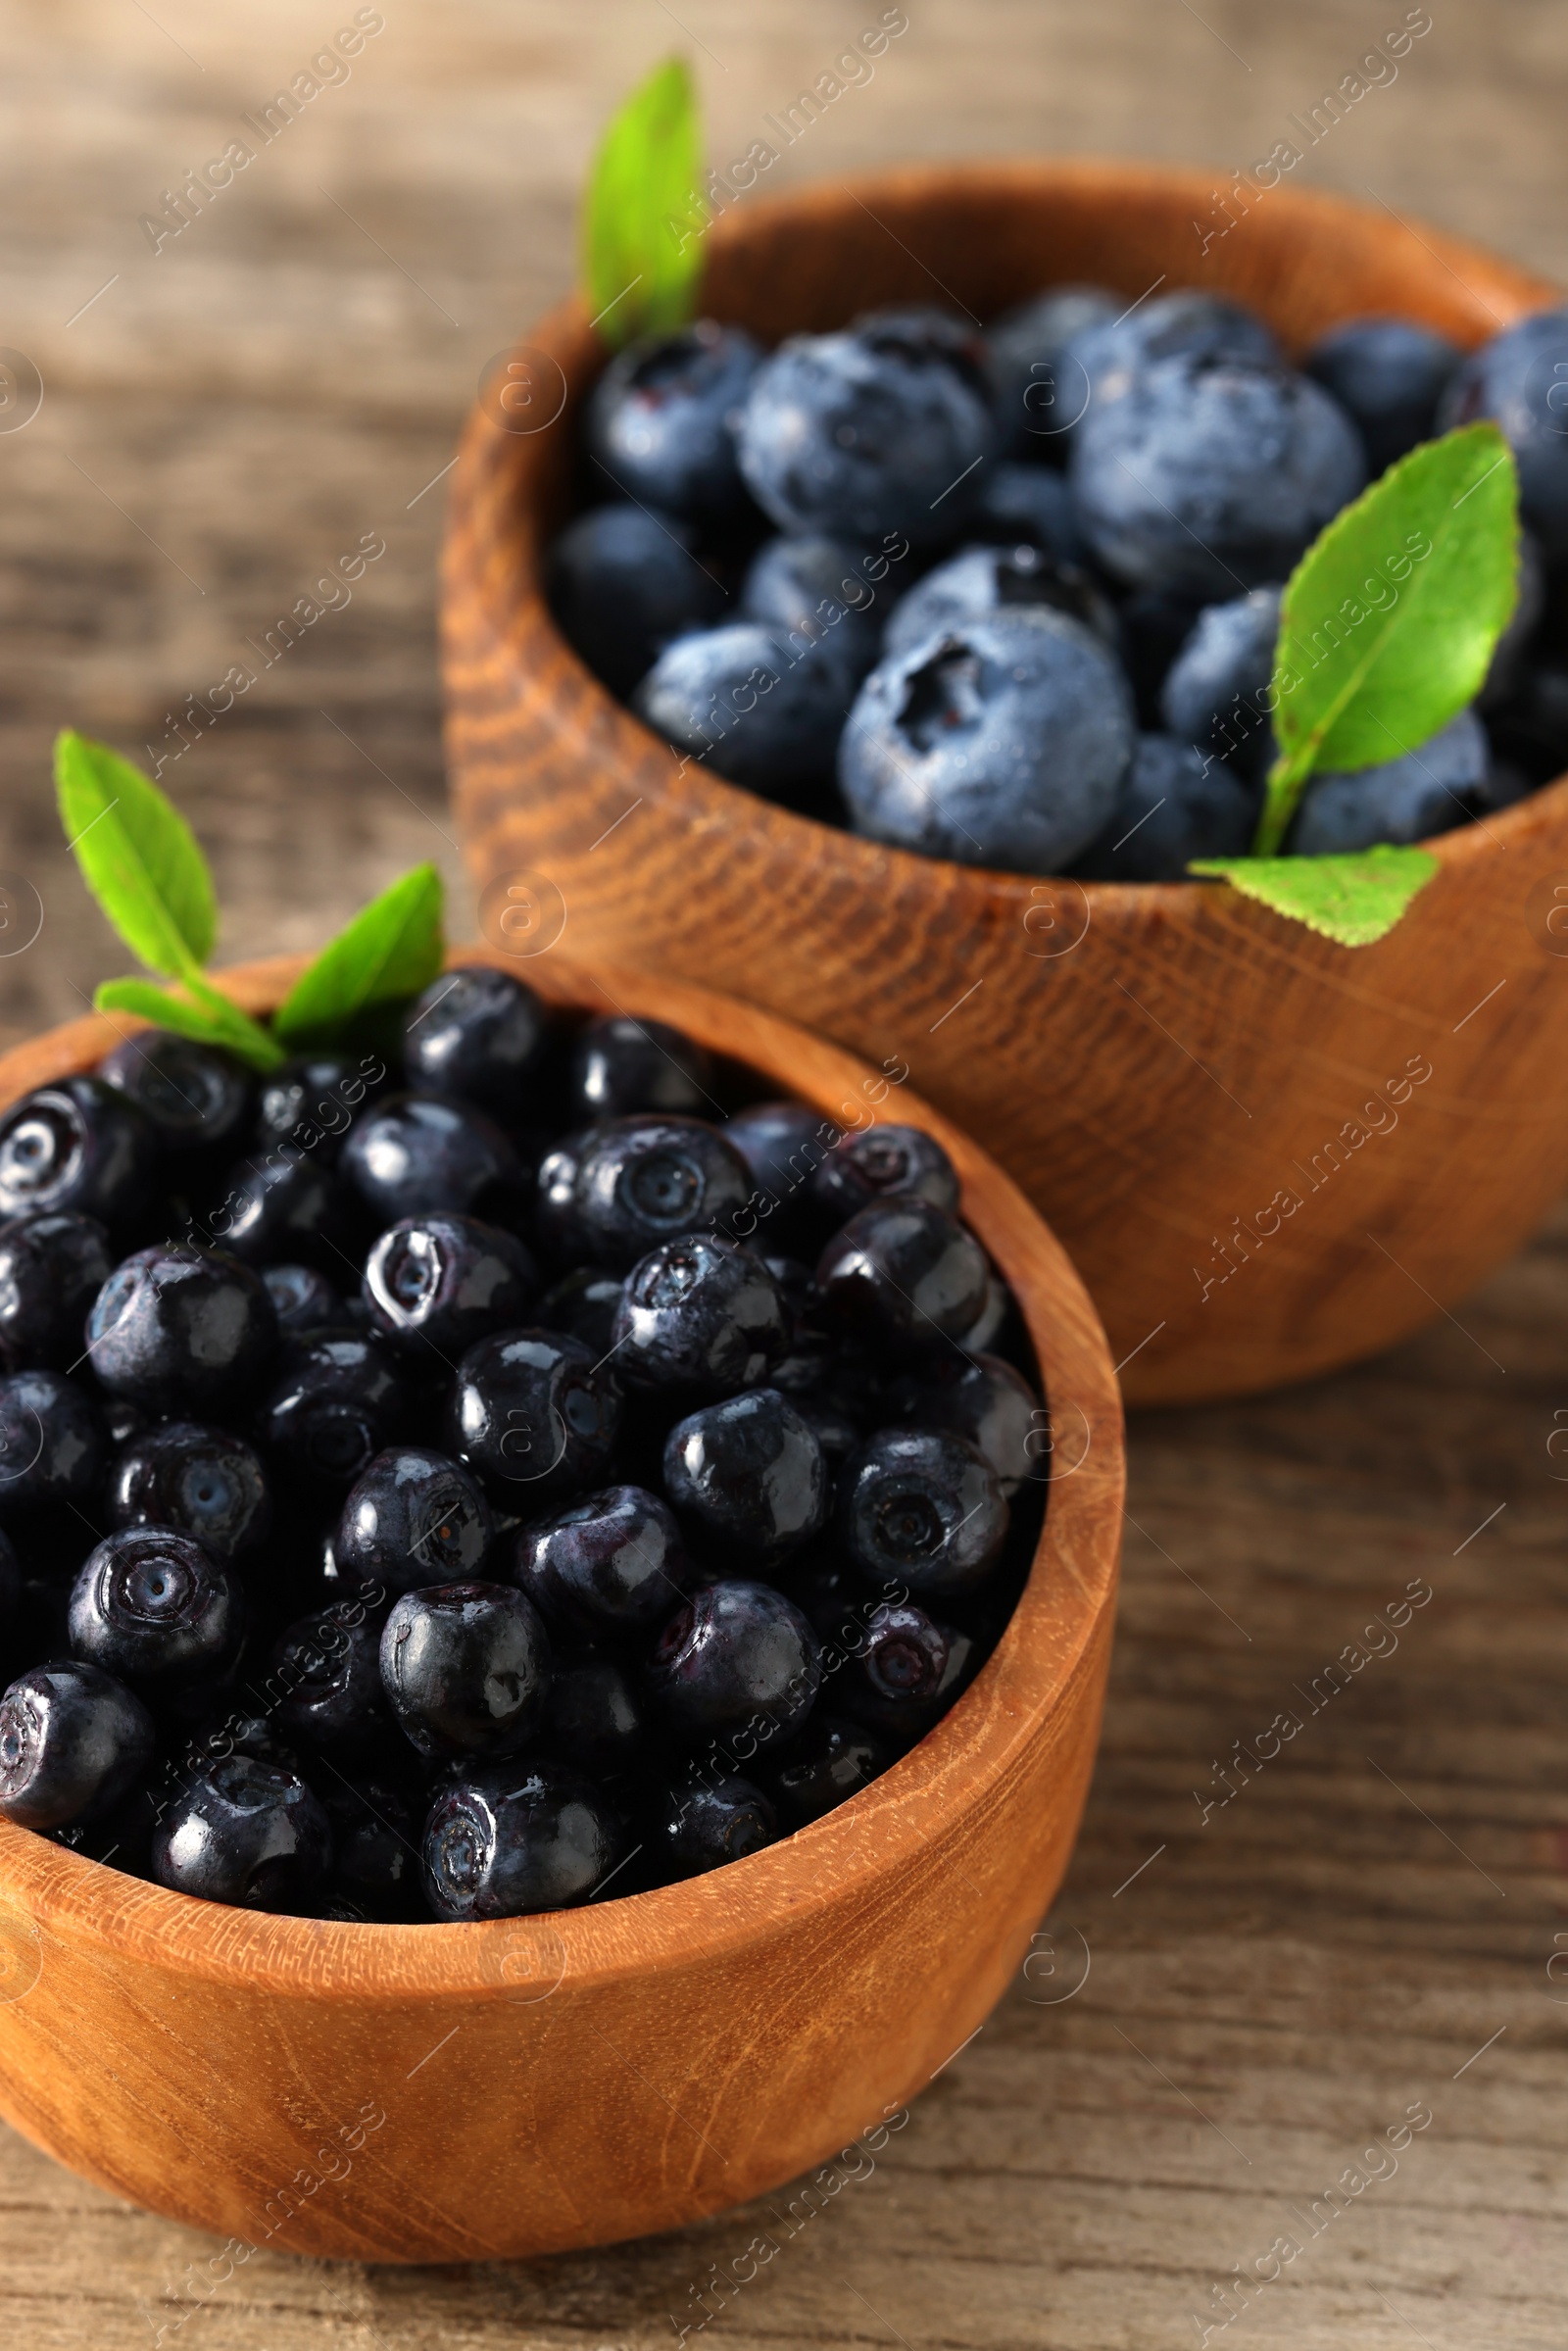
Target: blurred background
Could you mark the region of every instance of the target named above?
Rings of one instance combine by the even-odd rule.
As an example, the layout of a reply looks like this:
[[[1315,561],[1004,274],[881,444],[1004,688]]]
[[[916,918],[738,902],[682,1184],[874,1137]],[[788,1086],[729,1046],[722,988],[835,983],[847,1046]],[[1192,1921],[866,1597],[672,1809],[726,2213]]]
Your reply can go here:
[[[0,256],[0,343],[17,388],[0,412],[2,866],[32,881],[46,905],[38,946],[0,968],[0,1044],[78,1010],[93,982],[122,960],[65,861],[47,775],[51,735],[70,721],[160,770],[213,853],[226,916],[222,957],[310,946],[399,868],[434,854],[457,882],[453,929],[474,927],[443,806],[433,604],[447,463],[484,363],[572,284],[577,188],[607,114],[660,56],[680,49],[698,70],[715,157],[737,154],[882,11],[874,1],[608,0],[574,9],[534,0],[384,0],[358,13],[364,47],[267,141],[261,112],[357,13],[317,0],[15,0],[0,22],[6,241]],[[907,28],[774,166],[751,203],[798,178],[975,152],[1109,152],[1213,163],[1217,181],[1272,145],[1406,10],[1331,0],[1306,10],[1256,0],[906,0]],[[1560,165],[1568,18],[1545,0],[1434,0],[1431,29],[1307,156],[1294,178],[1365,194],[1568,277]],[[237,136],[257,152],[221,194],[171,234],[165,199]],[[268,636],[342,557],[372,542],[385,548],[282,653]],[[211,693],[237,663],[256,680],[214,724]]]

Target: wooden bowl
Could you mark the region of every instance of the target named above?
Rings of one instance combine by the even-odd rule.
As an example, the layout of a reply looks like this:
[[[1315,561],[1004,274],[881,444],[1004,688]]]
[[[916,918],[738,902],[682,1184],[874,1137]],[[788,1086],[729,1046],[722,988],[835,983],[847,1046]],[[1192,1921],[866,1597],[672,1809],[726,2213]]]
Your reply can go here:
[[[1045,1212],[1086,1277],[1133,1401],[1197,1400],[1259,1390],[1374,1352],[1414,1328],[1513,1249],[1568,1181],[1568,941],[1546,929],[1558,881],[1568,898],[1568,785],[1434,843],[1442,871],[1383,943],[1347,951],[1215,885],[1083,886],[976,869],[891,850],[783,810],[677,758],[591,677],[558,634],[539,593],[540,557],[574,498],[577,412],[604,357],[578,304],[533,327],[517,381],[533,386],[535,407],[509,415],[495,398],[476,409],[461,447],[445,559],[444,648],[449,753],[461,827],[476,881],[563,906],[575,949],[701,979],[796,1017],[874,1059],[900,1053],[928,1096],[985,1143]],[[1386,310],[1428,321],[1470,346],[1556,295],[1551,286],[1450,237],[1326,196],[1277,186],[1202,254],[1193,221],[1222,227],[1208,173],[1080,162],[925,168],[738,206],[712,229],[707,306],[765,337],[830,326],[874,304],[955,298],[985,318],[1050,280],[1101,280],[1134,297],[1185,282],[1233,293],[1260,310],[1295,351],[1346,317]]]
[[[939,1727],[859,1797],[822,1821],[710,1878],[574,1911],[472,1926],[358,1926],[257,1915],[175,1896],[0,1822],[0,2110],[44,2150],[112,2192],[230,2238],[229,2271],[261,2244],[311,2255],[412,2263],[520,2256],[673,2228],[778,2185],[892,2117],[978,2027],[1016,1968],[1065,1868],[1092,1768],[1110,1648],[1123,1482],[1119,1397],[1102,1328],[1066,1256],[1007,1178],[966,1138],[900,1086],[899,1114],[940,1137],[961,1172],[964,1213],[1015,1292],[1039,1359],[1059,1449],[1040,1544],[1016,1613],[978,1679]],[[858,1060],[758,1010],[647,975],[573,969],[553,955],[525,969],[553,1004],[666,1019],[834,1117],[887,1091]],[[0,1059],[0,1102],[99,1059],[118,1032],[94,1016],[65,1026]],[[299,964],[281,959],[229,974],[233,994],[253,1011],[275,1005]]]

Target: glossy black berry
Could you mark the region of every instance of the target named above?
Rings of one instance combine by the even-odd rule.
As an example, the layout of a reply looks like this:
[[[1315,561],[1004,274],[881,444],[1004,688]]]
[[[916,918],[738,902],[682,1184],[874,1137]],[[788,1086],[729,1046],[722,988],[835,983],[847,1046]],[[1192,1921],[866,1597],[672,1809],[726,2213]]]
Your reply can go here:
[[[556,1669],[548,1694],[540,1732],[541,1743],[563,1762],[596,1780],[612,1779],[630,1769],[642,1757],[645,1732],[644,1709],[626,1667],[610,1656],[589,1656]]]
[[[673,1878],[687,1878],[746,1857],[772,1842],[777,1835],[776,1814],[766,1795],[749,1780],[730,1774],[709,1785],[678,1783],[662,1793],[657,1809],[654,1833],[658,1856]]]
[[[170,1422],[145,1429],[121,1449],[111,1465],[106,1494],[107,1516],[115,1527],[158,1526],[195,1537],[215,1558],[233,1559],[258,1549],[269,1532],[272,1514],[270,1487],[258,1455],[248,1444],[230,1432],[187,1422]]]
[[[808,1540],[822,1525],[828,1508],[829,1481],[819,1442],[796,1409],[776,1390],[760,1389],[703,1408],[680,1421],[667,1439],[663,1459],[665,1491],[676,1509],[716,1545],[734,1544],[765,1560],[780,1559]]]
[[[127,1225],[140,1213],[151,1192],[158,1148],[156,1130],[140,1106],[99,1077],[72,1077],[23,1098],[0,1118],[0,1214],[8,1217],[29,1211],[73,1211],[91,1216],[112,1228]]]
[[[293,1913],[310,1908],[326,1881],[332,1858],[331,1829],[325,1811],[305,1781],[295,1774],[254,1757],[237,1754],[193,1771],[165,1812],[152,1839],[151,1865],[156,1881],[170,1889],[203,1899],[260,1911]]]
[[[732,1579],[703,1587],[667,1620],[654,1647],[647,1677],[655,1705],[672,1729],[690,1739],[752,1728],[760,1736],[777,1736],[805,1718],[816,1697],[821,1672],[819,1643],[808,1620],[781,1592],[762,1583]]]
[[[703,1114],[711,1110],[711,1064],[708,1053],[680,1031],[663,1023],[618,1014],[592,1021],[580,1032],[571,1060],[571,1094],[577,1112],[584,1119],[602,1119],[639,1113]]]
[[[663,1244],[644,1256],[628,1274],[612,1335],[617,1373],[631,1383],[714,1398],[760,1385],[787,1356],[794,1325],[777,1282],[760,1257],[747,1249],[713,1236],[694,1233]]]
[[[623,1273],[660,1243],[698,1230],[720,1228],[743,1206],[753,1187],[746,1162],[716,1129],[691,1117],[612,1119],[596,1129],[583,1142],[572,1194],[571,1214],[586,1256]]]
[[[944,1431],[883,1430],[850,1460],[838,1484],[836,1534],[844,1553],[867,1578],[900,1582],[917,1594],[949,1594],[972,1590],[985,1581],[1000,1554],[1010,1513],[996,1474],[972,1444]]]
[[[256,1142],[263,1150],[291,1145],[328,1167],[335,1163],[346,1136],[368,1102],[385,1091],[390,1078],[384,1061],[372,1054],[314,1053],[290,1059],[263,1084],[254,1133]]]
[[[422,1837],[424,1884],[431,1911],[442,1920],[465,1921],[556,1910],[586,1900],[619,1862],[620,1830],[609,1806],[587,1783],[560,1766],[514,1763],[473,1771],[436,1796]]]
[[[181,1244],[161,1244],[123,1259],[100,1291],[86,1322],[86,1343],[93,1370],[103,1387],[156,1412],[220,1412],[255,1387],[278,1350],[276,1312],[260,1275],[228,1254]]]
[[[233,1147],[239,1139],[251,1102],[251,1079],[242,1064],[223,1051],[167,1030],[150,1030],[128,1039],[113,1050],[99,1066],[98,1075],[144,1110],[164,1151],[176,1153],[204,1148]]]
[[[970,1636],[934,1620],[913,1602],[888,1605],[877,1611],[842,1683],[842,1703],[900,1753],[925,1735],[949,1709],[980,1661],[978,1647]]]
[[[422,1821],[402,1787],[383,1776],[348,1776],[341,1770],[325,1775],[320,1798],[331,1826],[334,1849],[332,1890],[367,1917],[391,1922],[412,1922],[424,1917],[419,1847]]]
[[[18,1215],[0,1226],[0,1358],[12,1367],[66,1369],[80,1360],[85,1347],[85,1321],[95,1298],[114,1267],[107,1232],[96,1219],[74,1212]]]
[[[920,1198],[899,1198],[859,1210],[825,1247],[815,1273],[826,1313],[840,1326],[883,1347],[910,1347],[929,1351],[946,1339],[961,1339],[973,1326],[986,1303],[989,1269],[984,1252],[971,1234],[943,1209]]]
[[[195,1539],[161,1527],[140,1527],[115,1531],[90,1552],[72,1588],[68,1617],[72,1651],[157,1700],[220,1678],[236,1660],[247,1625],[244,1590],[230,1565],[215,1560]]]
[[[355,1206],[320,1156],[282,1145],[265,1155],[233,1165],[223,1178],[221,1191],[197,1222],[212,1245],[258,1268],[276,1260],[300,1260],[329,1275],[349,1275],[354,1255]]]
[[[408,1390],[397,1358],[378,1337],[338,1332],[299,1337],[284,1349],[281,1370],[266,1399],[257,1423],[258,1436],[279,1481],[323,1494],[343,1494],[401,1432],[409,1411]]]
[[[594,1494],[540,1525],[523,1528],[516,1540],[514,1578],[550,1621],[585,1634],[638,1636],[662,1627],[684,1597],[692,1575],[676,1521],[663,1499],[636,1486],[621,1485]]]
[[[280,1334],[316,1331],[342,1321],[344,1302],[325,1276],[314,1268],[299,1264],[285,1263],[262,1267],[262,1277],[276,1312]]]
[[[379,1236],[366,1262],[362,1294],[373,1325],[395,1346],[454,1365],[467,1348],[492,1332],[525,1324],[538,1292],[538,1274],[530,1253],[516,1235],[470,1216],[449,1211],[403,1218]]]
[[[507,1137],[483,1112],[466,1103],[423,1095],[401,1094],[379,1102],[355,1125],[341,1154],[340,1167],[378,1226],[385,1227],[402,1218],[453,1210],[508,1223],[514,1222],[526,1206],[528,1188],[521,1163]]]
[[[973,1445],[994,1471],[1004,1494],[1010,1497],[1027,1478],[1044,1476],[1048,1468],[1049,1429],[1037,1396],[1013,1366],[999,1357],[982,1353],[971,1358],[956,1353],[934,1364],[928,1376],[898,1381],[891,1393],[889,1418],[917,1428],[950,1432]]]
[[[0,1519],[9,1519],[52,1502],[92,1505],[107,1457],[106,1434],[101,1415],[87,1394],[57,1372],[26,1370],[0,1380]]]
[[[395,1446],[372,1458],[347,1496],[333,1544],[338,1573],[347,1588],[374,1588],[391,1596],[415,1588],[463,1582],[480,1574],[495,1532],[489,1503],[468,1469],[446,1454],[416,1446]]]
[[[807,1222],[820,1219],[813,1180],[841,1137],[842,1129],[804,1103],[768,1101],[738,1111],[719,1131],[745,1160],[760,1200],[753,1203],[758,1215],[755,1225],[742,1218],[728,1227],[735,1239],[755,1239],[757,1247],[771,1246],[774,1231],[793,1236]],[[764,1217],[760,1212],[763,1202],[769,1203]]]
[[[816,1202],[835,1224],[842,1224],[860,1210],[889,1196],[916,1195],[951,1214],[956,1211],[959,1199],[958,1178],[948,1153],[940,1143],[920,1129],[895,1124],[879,1124],[848,1135],[825,1156],[812,1181]]]
[[[156,1736],[154,1723],[144,1704],[121,1683],[91,1663],[58,1659],[32,1668],[13,1681],[0,1699],[0,1815],[22,1827],[43,1831],[107,1813],[120,1802],[152,1759]]]
[[[510,1586],[471,1581],[407,1592],[394,1604],[380,1638],[380,1676],[393,1715],[416,1749],[426,1756],[497,1757],[514,1753],[537,1731],[550,1679],[550,1645],[541,1618],[525,1594]]]
[[[763,1768],[761,1777],[784,1817],[793,1824],[816,1820],[860,1791],[884,1771],[890,1758],[881,1740],[870,1731],[845,1717],[815,1714],[793,1739],[786,1755]]]
[[[481,1342],[463,1357],[448,1411],[447,1434],[450,1447],[466,1460],[497,1504],[519,1514],[546,1509],[596,1483],[610,1466],[621,1420],[621,1394],[612,1366],[596,1360],[590,1349],[576,1340],[537,1329],[497,1335]]]
[[[280,1738],[304,1748],[362,1748],[371,1743],[385,1725],[379,1666],[379,1625],[352,1603],[340,1603],[301,1619],[287,1629],[274,1647],[267,1683]]]
[[[507,1119],[522,1112],[547,1036],[546,1009],[533,990],[510,973],[481,964],[443,973],[417,999],[405,1022],[405,1062],[410,1086],[424,1094],[461,1097]]]
[[[591,1348],[596,1359],[608,1353],[612,1344],[614,1321],[621,1301],[622,1284],[618,1277],[594,1267],[577,1267],[557,1284],[540,1299],[536,1318],[541,1328],[573,1336]]]

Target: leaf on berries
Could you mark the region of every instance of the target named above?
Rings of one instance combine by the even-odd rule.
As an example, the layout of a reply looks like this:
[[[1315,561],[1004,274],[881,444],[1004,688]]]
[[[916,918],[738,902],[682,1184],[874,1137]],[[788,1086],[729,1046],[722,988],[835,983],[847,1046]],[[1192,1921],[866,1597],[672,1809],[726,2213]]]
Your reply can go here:
[[[1518,598],[1518,480],[1511,453],[1496,423],[1482,420],[1418,447],[1396,463],[1327,526],[1297,567],[1285,590],[1273,679],[1274,726],[1281,752],[1272,768],[1254,848],[1262,856],[1279,851],[1306,781],[1314,772],[1359,770],[1417,749],[1474,699]]]
[[[589,179],[581,230],[583,289],[598,330],[613,348],[643,332],[672,332],[695,318],[709,210],[701,192],[702,143],[696,95],[686,63],[673,57],[661,65],[639,85],[612,120],[598,150]]]
[[[202,966],[213,951],[217,930],[217,906],[210,868],[187,821],[141,770],[106,747],[68,729],[56,739],[55,764],[58,804],[68,841],[88,887],[118,933],[142,963],[171,977],[183,977]]]
[[[1222,877],[1241,893],[1345,946],[1357,947],[1373,943],[1391,932],[1414,898],[1439,871],[1438,859],[1420,848],[1379,845],[1360,853],[1315,857],[1250,857],[1194,860],[1187,869],[1196,875]]]
[[[442,924],[443,888],[438,870],[428,862],[410,871],[362,910],[302,974],[272,1018],[274,1036],[291,1049],[334,1043],[355,1015],[374,1005],[418,995],[442,968],[445,951]]]
[[[267,1031],[215,989],[202,987],[199,1003],[149,981],[128,978],[101,983],[94,994],[94,1008],[107,1013],[122,1012],[231,1053],[262,1072],[279,1067],[285,1055]]]

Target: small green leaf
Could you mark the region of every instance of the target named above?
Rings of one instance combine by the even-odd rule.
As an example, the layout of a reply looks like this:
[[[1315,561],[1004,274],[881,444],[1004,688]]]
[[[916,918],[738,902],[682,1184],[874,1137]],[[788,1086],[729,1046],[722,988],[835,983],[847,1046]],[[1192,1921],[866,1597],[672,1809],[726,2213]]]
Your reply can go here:
[[[94,994],[94,1008],[107,1013],[122,1011],[206,1044],[223,1048],[264,1073],[277,1068],[286,1057],[268,1032],[216,990],[202,987],[198,1003],[147,981],[128,978],[101,983]]]
[[[140,770],[106,747],[67,729],[56,739],[55,767],[59,809],[68,840],[90,891],[123,941],[146,966],[171,976],[185,977],[205,963],[213,950],[217,929],[216,901],[210,869],[187,821]]]
[[[1273,683],[1280,756],[1272,768],[1254,848],[1261,856],[1277,851],[1312,772],[1353,770],[1391,759],[1423,743],[1474,699],[1516,601],[1519,554],[1517,474],[1497,424],[1484,420],[1418,447],[1399,461],[1326,528],[1298,565],[1285,590]]]
[[[1313,857],[1252,857],[1194,860],[1187,869],[1194,874],[1226,878],[1241,893],[1347,947],[1372,944],[1394,928],[1412,900],[1439,870],[1438,859],[1419,848],[1379,845],[1358,854]]]
[[[273,1017],[273,1032],[288,1047],[330,1042],[356,1013],[381,1003],[418,994],[441,969],[444,955],[441,878],[435,867],[427,862],[405,875],[360,912],[303,973]]]
[[[598,150],[589,180],[581,232],[583,285],[590,311],[605,340],[614,347],[644,332],[671,332],[695,317],[709,209],[701,192],[702,143],[695,90],[685,62],[673,57],[657,68],[635,91],[612,120]]]

